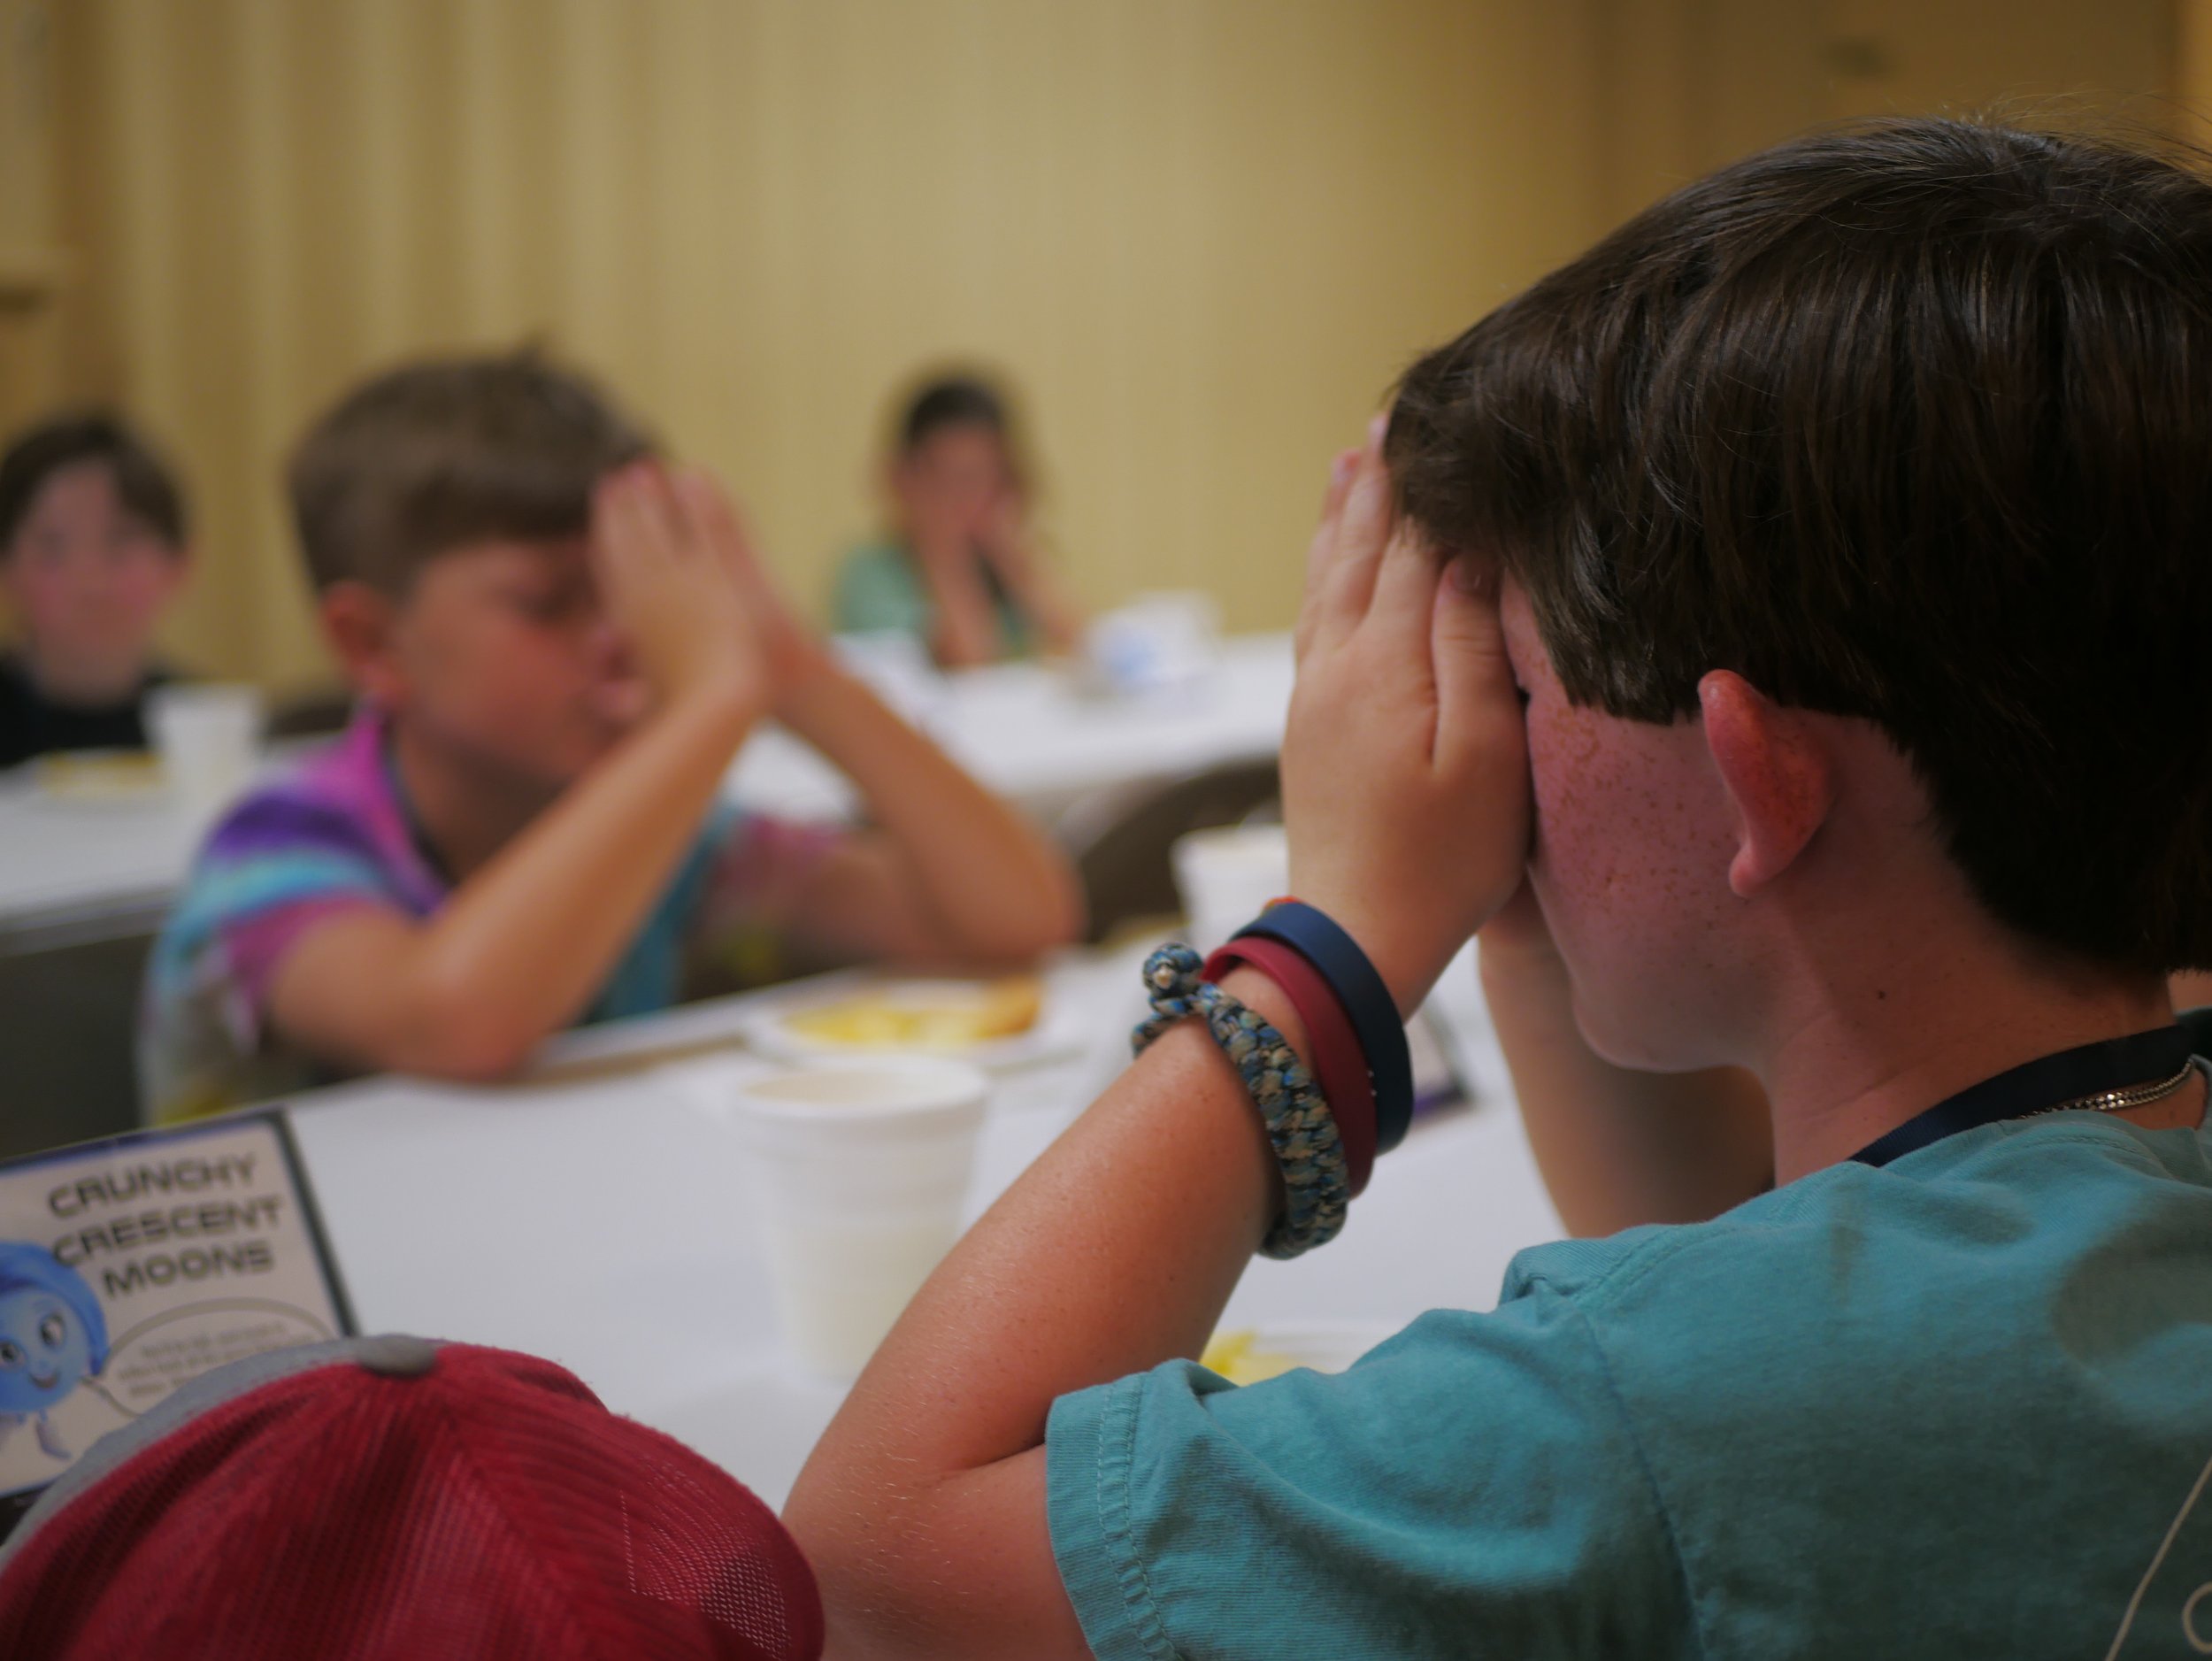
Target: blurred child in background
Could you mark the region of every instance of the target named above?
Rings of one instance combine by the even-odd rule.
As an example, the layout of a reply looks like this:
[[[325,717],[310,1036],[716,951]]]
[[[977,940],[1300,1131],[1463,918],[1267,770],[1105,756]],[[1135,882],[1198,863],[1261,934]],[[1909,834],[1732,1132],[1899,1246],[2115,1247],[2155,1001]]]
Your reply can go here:
[[[581,378],[524,354],[421,363],[373,379],[311,427],[293,458],[288,484],[325,632],[364,703],[339,743],[233,809],[204,850],[150,964],[141,1072],[156,1118],[184,1117],[353,1072],[389,1069],[471,1080],[511,1073],[547,1035],[574,1022],[649,1012],[678,1000],[687,965],[734,950],[757,975],[794,962],[861,958],[1021,961],[1073,937],[1078,904],[1066,862],[1017,811],[988,795],[803,634],[765,581],[726,497],[704,474],[661,465],[642,432]],[[792,824],[718,805],[718,786],[745,735],[771,714],[846,771],[867,804],[868,829]]]
[[[850,553],[837,577],[834,626],[841,632],[902,630],[925,642],[941,667],[966,667],[1042,650],[1069,651],[1079,642],[1083,620],[1043,571],[1030,527],[1028,480],[1007,402],[989,383],[970,375],[927,381],[910,399],[899,422],[886,477],[892,519],[887,538]]]
[[[142,702],[167,675],[155,657],[155,628],[188,573],[187,512],[181,491],[157,454],[120,419],[89,412],[50,419],[21,434],[0,458],[0,588],[15,617],[19,640],[0,659],[0,768],[54,751],[145,746]]]

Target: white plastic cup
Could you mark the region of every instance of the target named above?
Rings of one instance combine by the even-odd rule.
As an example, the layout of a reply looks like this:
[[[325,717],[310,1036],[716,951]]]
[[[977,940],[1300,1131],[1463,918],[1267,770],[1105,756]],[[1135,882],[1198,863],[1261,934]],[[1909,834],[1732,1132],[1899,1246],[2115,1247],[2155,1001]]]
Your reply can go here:
[[[181,811],[194,819],[211,819],[250,783],[257,765],[263,716],[261,695],[252,687],[231,684],[185,684],[158,688],[148,696],[147,722],[159,756],[166,788]]]
[[[733,1123],[750,1151],[755,1203],[769,1258],[774,1294],[788,1347],[803,1366],[843,1380],[856,1375],[959,1234],[989,1086],[985,1074],[965,1063],[925,1057],[897,1056],[795,1066],[744,1079],[736,1085]]]
[[[1186,916],[1189,944],[1202,953],[1210,952],[1257,915],[1269,901],[1285,895],[1288,886],[1288,858],[1286,830],[1279,824],[1261,824],[1196,831],[1178,838],[1171,849],[1171,862]]]

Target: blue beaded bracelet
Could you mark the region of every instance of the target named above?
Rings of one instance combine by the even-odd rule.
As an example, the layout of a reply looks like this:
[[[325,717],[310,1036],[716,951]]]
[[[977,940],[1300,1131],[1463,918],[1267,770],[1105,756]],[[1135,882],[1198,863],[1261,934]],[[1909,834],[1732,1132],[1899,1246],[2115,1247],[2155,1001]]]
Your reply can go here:
[[[1238,1070],[1248,1094],[1263,1118],[1284,1180],[1286,1203],[1262,1245],[1263,1256],[1290,1258],[1333,1239],[1344,1225],[1348,1201],[1348,1172],[1333,1117],[1310,1071],[1280,1034],[1255,1011],[1199,976],[1202,959],[1187,945],[1173,942],[1154,952],[1144,965],[1144,979],[1154,1014],[1133,1034],[1133,1050],[1140,1054],[1169,1027],[1194,1014],[1203,1016],[1212,1037]]]
[[[1412,1068],[1404,1023],[1385,983],[1355,939],[1318,909],[1294,900],[1274,904],[1232,938],[1251,935],[1275,940],[1298,952],[1327,980],[1349,1019],[1363,1049],[1374,1088],[1378,1155],[1394,1150],[1408,1134],[1413,1106]]]

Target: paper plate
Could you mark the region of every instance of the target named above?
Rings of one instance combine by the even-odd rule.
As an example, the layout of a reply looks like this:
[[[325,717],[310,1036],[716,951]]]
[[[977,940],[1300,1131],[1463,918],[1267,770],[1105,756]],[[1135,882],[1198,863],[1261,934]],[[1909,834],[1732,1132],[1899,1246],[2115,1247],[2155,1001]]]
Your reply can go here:
[[[747,1043],[758,1052],[785,1061],[902,1053],[919,1053],[955,1057],[995,1071],[1031,1065],[1079,1052],[1084,1034],[1081,1011],[1054,997],[1039,977],[1018,976],[992,980],[910,977],[869,977],[789,998],[749,1014],[741,1027]],[[1011,1024],[1025,1012],[1028,1019],[1017,1027]]]

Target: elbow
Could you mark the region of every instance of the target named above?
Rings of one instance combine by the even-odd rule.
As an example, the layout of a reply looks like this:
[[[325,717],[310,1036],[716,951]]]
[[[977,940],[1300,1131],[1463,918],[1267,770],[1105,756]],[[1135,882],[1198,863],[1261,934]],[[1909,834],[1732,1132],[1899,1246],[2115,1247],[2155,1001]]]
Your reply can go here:
[[[974,1657],[972,1649],[947,1647],[941,1616],[932,1618],[930,1588],[908,1586],[899,1569],[911,1546],[901,1538],[879,1538],[873,1531],[839,1527],[811,1511],[796,1493],[780,1518],[809,1564],[821,1598],[828,1641],[825,1652],[852,1661],[933,1661],[933,1657]]]
[[[1087,909],[1071,871],[1056,874],[1056,879],[1025,916],[1016,943],[1018,956],[1031,960],[1079,942],[1084,934]]]
[[[460,988],[447,988],[442,993],[434,988],[416,1025],[400,1069],[425,1076],[464,1083],[493,1083],[513,1076],[524,1069],[546,1034],[490,1000]]]
[[[990,961],[1026,965],[1081,940],[1087,921],[1087,908],[1072,871],[1062,864],[1042,877],[1034,894],[971,931],[966,945],[977,955]]]
[[[1038,879],[1038,895],[1029,911],[1031,934],[1026,944],[1028,956],[1036,957],[1081,942],[1087,924],[1087,902],[1079,877],[1071,861],[1056,847],[1048,849]]]
[[[488,1084],[511,1078],[523,1070],[536,1046],[518,1042],[496,1032],[486,1034],[457,1034],[448,1039],[443,1049],[436,1055],[434,1065],[418,1070],[433,1076],[460,1083]]]
[[[889,1601],[878,1582],[885,1572],[887,1553],[870,1541],[866,1527],[856,1527],[852,1514],[821,1492],[824,1484],[810,1459],[779,1518],[806,1560],[820,1596],[829,1641],[826,1652],[861,1661],[884,1652],[872,1617],[880,1619]]]
[[[524,1068],[537,1046],[534,1041],[526,1041],[491,1022],[473,1023],[464,1018],[442,1022],[440,1030],[426,1034],[420,1056],[407,1070],[427,1076],[462,1083],[488,1084],[512,1077]]]

